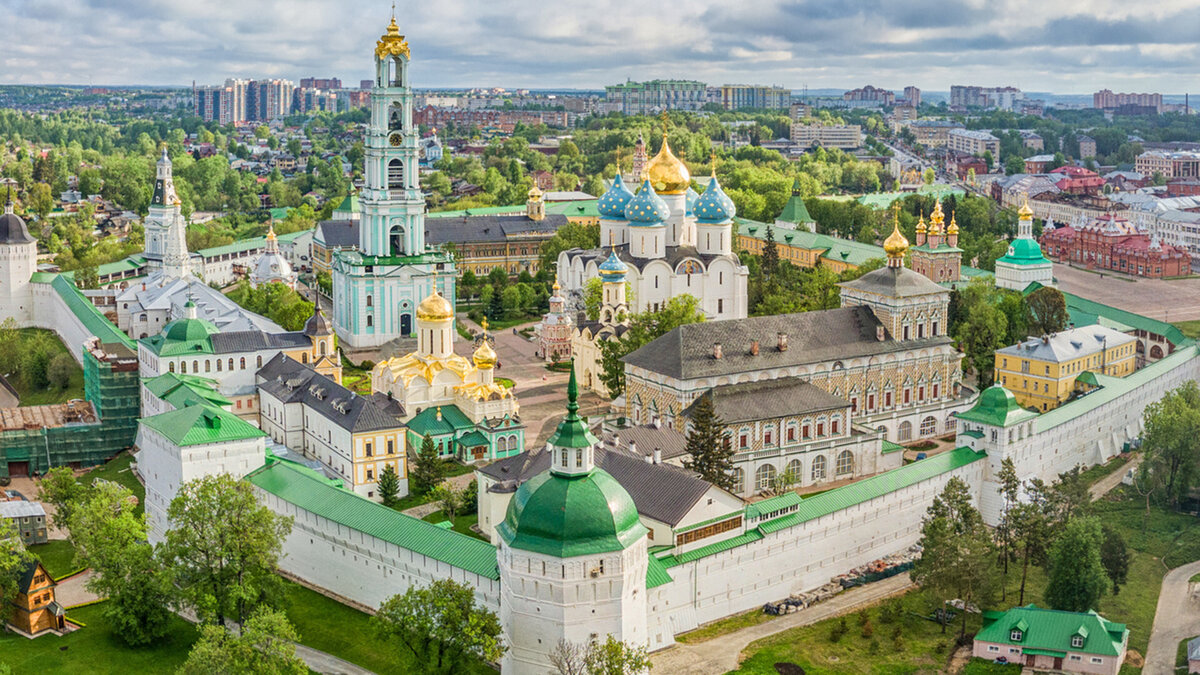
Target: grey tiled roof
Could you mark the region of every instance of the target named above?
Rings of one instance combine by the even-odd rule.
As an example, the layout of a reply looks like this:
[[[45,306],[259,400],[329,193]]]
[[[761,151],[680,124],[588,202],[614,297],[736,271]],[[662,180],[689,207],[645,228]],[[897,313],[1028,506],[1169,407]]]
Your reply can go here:
[[[951,343],[947,336],[901,342],[891,339],[887,332],[883,341],[877,340],[877,328],[882,326],[871,310],[863,305],[846,308],[682,325],[622,358],[622,362],[677,379],[691,379],[818,363],[834,360],[898,352]],[[788,335],[788,349],[780,352],[776,346],[779,332]],[[713,343],[721,343],[723,355],[719,360],[713,357]],[[751,355],[750,350],[752,340],[759,340],[760,348],[758,355]]]
[[[21,500],[12,500],[8,501],[0,501],[0,517],[15,519],[23,517],[44,517],[46,514],[44,508],[40,503]]]
[[[841,410],[849,407],[849,401],[832,395],[816,386],[796,376],[769,380],[718,386],[703,395],[712,398],[717,416],[726,423],[735,423],[759,420],[765,420],[831,410]],[[690,416],[696,405],[695,401],[683,414]]]
[[[324,243],[326,248],[353,248],[359,245],[359,230],[360,222],[356,220],[330,220],[318,222],[315,239]]]
[[[676,526],[709,489],[710,484],[682,468],[668,464],[649,464],[644,459],[619,452],[600,449],[595,452],[596,466],[612,475],[632,497],[639,514],[672,526]],[[499,461],[478,470],[499,482],[490,489],[495,492],[513,492],[524,482],[550,468],[550,453],[543,450],[531,450]]]
[[[523,215],[490,215],[438,218],[431,218],[425,220],[426,241],[428,245],[439,246],[446,243],[495,242],[505,241],[508,237],[539,234],[551,236],[569,221],[564,214],[547,214],[541,222],[533,220]]]
[[[602,443],[606,449],[617,449],[624,453],[641,457],[652,456],[655,449],[661,450],[661,460],[669,460],[686,454],[686,436],[677,430],[667,426],[656,426],[652,424],[647,424],[622,428],[614,431],[607,431],[603,434]]]
[[[258,387],[285,403],[299,402],[325,417],[340,427],[354,433],[400,428],[405,425],[398,418],[404,414],[400,403],[383,395],[361,396],[343,387],[327,377],[314,371],[309,365],[300,363],[281,353],[277,355],[257,372]]]
[[[895,298],[937,294],[948,295],[949,291],[921,274],[902,266],[897,268],[884,267],[872,271],[853,281],[838,284],[844,288],[875,293]]]
[[[219,354],[247,352],[276,348],[288,349],[307,348],[312,346],[312,340],[302,332],[268,333],[252,331],[235,331],[214,334],[210,337],[214,353]]]

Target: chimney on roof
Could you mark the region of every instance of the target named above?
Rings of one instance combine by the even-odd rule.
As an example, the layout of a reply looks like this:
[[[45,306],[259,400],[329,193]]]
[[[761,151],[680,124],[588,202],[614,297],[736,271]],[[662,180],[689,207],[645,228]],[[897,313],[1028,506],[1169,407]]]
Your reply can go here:
[[[713,344],[713,349],[712,354],[714,359],[720,359],[723,357],[722,344],[718,342]]]
[[[780,352],[787,351],[788,347],[788,337],[786,333],[780,332],[777,335],[777,347]]]
[[[628,448],[630,454],[637,454],[638,452],[637,446],[635,441],[631,440],[629,443]]]
[[[645,463],[650,464],[654,463],[653,462],[653,457],[650,455],[645,455],[644,458]]]
[[[879,325],[876,329],[876,340],[882,343],[885,339],[885,330],[883,326]]]
[[[653,451],[653,464],[660,464],[662,461],[662,454],[661,449],[656,447]]]
[[[759,354],[760,344],[758,340],[751,340],[750,350],[750,354],[756,356]]]
[[[652,423],[655,429],[661,429],[662,425],[662,421],[661,416],[656,415],[653,419]]]

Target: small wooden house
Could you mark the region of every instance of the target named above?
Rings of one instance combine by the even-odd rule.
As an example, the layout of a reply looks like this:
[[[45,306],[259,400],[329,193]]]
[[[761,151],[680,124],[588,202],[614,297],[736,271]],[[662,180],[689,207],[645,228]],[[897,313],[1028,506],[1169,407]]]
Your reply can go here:
[[[62,631],[65,626],[65,610],[55,599],[54,589],[56,584],[44,567],[38,561],[32,561],[22,572],[18,580],[17,594],[12,602],[10,625],[28,635],[35,636],[46,631]]]

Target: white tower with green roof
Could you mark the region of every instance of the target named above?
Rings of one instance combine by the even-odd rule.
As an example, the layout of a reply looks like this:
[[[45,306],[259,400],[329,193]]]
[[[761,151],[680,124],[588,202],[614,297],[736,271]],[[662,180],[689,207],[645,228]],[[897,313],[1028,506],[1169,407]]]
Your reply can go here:
[[[522,484],[511,500],[505,520],[498,526],[498,563],[501,591],[500,618],[509,648],[502,661],[503,673],[546,673],[549,668],[548,653],[563,639],[580,645],[609,636],[635,646],[647,645],[647,530],[641,523],[632,497],[611,475],[595,466],[593,450],[599,442],[578,414],[578,391],[573,370],[569,380],[567,413],[543,452],[551,453],[551,469]]]
[[[1032,222],[1033,214],[1026,198],[1019,211],[1018,236],[1011,242],[1006,254],[995,262],[995,283],[998,287],[1021,291],[1035,281],[1045,286],[1054,286],[1053,263],[1043,255],[1039,244],[1032,234]]]
[[[370,97],[370,118],[364,140],[364,185],[359,197],[361,213],[357,250],[342,250],[336,254],[332,264],[334,327],[340,339],[352,349],[376,348],[398,337],[410,335],[414,331],[416,306],[436,289],[446,298],[455,298],[455,271],[453,258],[444,252],[425,249],[425,200],[418,181],[419,156],[418,133],[412,122],[413,92],[408,71],[411,51],[394,18],[374,49],[375,81]]]

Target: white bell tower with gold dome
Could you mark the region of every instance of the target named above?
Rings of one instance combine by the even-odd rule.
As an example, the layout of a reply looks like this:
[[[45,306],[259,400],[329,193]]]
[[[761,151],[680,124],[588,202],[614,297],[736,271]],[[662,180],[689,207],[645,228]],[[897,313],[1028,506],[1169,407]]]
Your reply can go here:
[[[455,269],[452,257],[445,252],[427,249],[425,241],[425,203],[418,176],[420,154],[418,134],[412,118],[413,96],[409,70],[411,50],[393,15],[384,35],[380,37],[373,52],[375,76],[370,98],[371,116],[364,139],[364,184],[359,201],[361,209],[358,250],[337,252],[333,264],[334,327],[340,338],[351,349],[372,349],[413,333],[418,303],[433,291],[439,291],[448,304],[454,299]]]

